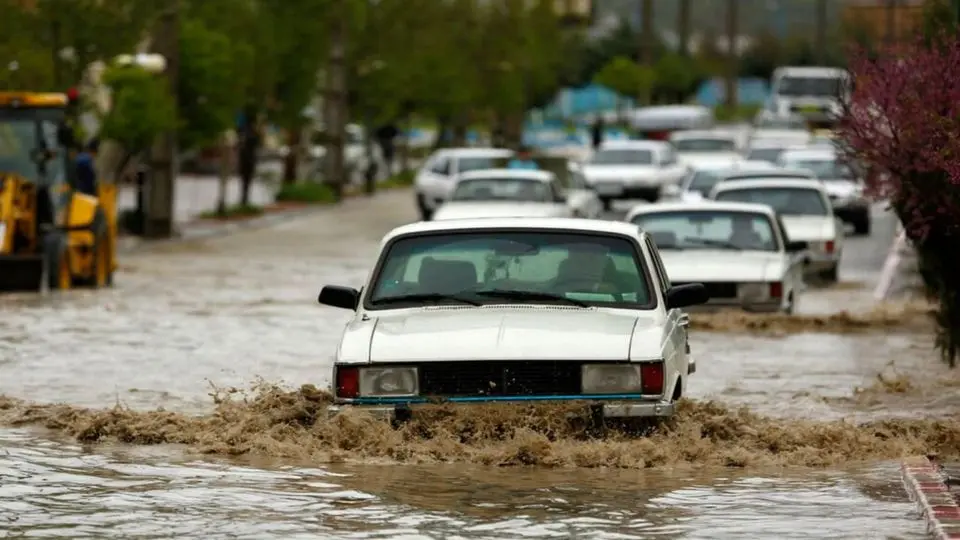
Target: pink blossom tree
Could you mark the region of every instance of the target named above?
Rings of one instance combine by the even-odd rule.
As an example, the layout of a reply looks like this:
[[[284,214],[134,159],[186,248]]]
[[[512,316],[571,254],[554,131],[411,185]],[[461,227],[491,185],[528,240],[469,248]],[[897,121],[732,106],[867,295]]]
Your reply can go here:
[[[918,254],[921,272],[927,292],[940,304],[935,317],[938,327],[937,344],[945,361],[954,367],[960,347],[960,40],[954,32],[942,32],[936,38],[922,37],[908,45],[883,49],[870,54],[865,51],[854,52],[849,62],[854,87],[837,130],[843,153],[865,165],[867,171],[866,192],[876,199],[887,200],[900,219]]]

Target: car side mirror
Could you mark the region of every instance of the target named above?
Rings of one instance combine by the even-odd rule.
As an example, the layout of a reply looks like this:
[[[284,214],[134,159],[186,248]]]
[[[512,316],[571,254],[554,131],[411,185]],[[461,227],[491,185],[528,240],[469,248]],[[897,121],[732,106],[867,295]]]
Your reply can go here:
[[[791,241],[787,242],[786,249],[787,252],[793,252],[793,253],[802,251],[807,250],[809,246],[808,242],[802,241]]]
[[[356,310],[359,304],[360,294],[358,290],[348,287],[332,285],[328,285],[323,287],[318,297],[318,302],[323,305],[345,309]]]
[[[704,304],[710,299],[705,286],[701,283],[691,283],[687,284],[673,286],[666,292],[666,305],[667,309],[682,308],[691,306]]]

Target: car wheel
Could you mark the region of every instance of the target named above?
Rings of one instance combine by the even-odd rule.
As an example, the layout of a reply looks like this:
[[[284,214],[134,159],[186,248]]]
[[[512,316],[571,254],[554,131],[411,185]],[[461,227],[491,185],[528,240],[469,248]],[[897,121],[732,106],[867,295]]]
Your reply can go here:
[[[787,315],[793,315],[796,310],[796,302],[794,294],[793,295],[792,291],[788,297],[787,303],[783,309],[783,313]]]
[[[853,225],[854,227],[854,234],[860,236],[869,236],[871,231],[871,222],[869,217],[865,216],[864,218],[854,221]]]
[[[423,194],[417,193],[417,205],[421,220],[426,221],[431,221],[434,211],[428,207],[426,203],[426,200]]]

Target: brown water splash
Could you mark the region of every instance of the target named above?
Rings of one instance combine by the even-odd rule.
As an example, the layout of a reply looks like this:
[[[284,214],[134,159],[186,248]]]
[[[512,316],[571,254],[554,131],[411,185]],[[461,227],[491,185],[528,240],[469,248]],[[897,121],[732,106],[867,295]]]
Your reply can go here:
[[[896,458],[902,455],[935,452],[945,456],[960,456],[960,423],[959,419],[890,420],[858,425],[840,421],[824,422],[765,418],[744,409],[733,409],[711,402],[681,402],[677,416],[646,436],[632,436],[616,430],[597,435],[585,422],[586,410],[578,404],[427,406],[411,422],[397,429],[360,411],[350,411],[331,417],[328,413],[329,395],[309,385],[293,392],[265,384],[249,397],[235,393],[216,392],[214,412],[197,418],[166,411],[139,412],[119,407],[101,411],[62,405],[39,405],[0,396],[0,424],[43,426],[89,443],[116,441],[133,444],[183,443],[202,453],[230,455],[248,454],[329,462],[352,461],[377,461],[419,463],[468,462],[498,466],[531,465],[562,467],[596,467],[641,468],[686,464],[716,466],[790,465],[821,466],[852,461]]]
[[[731,310],[712,313],[696,313],[691,315],[691,329],[716,332],[752,332],[779,335],[816,332],[835,333],[857,333],[874,331],[923,332],[932,331],[932,317],[933,309],[927,302],[913,302],[899,304],[884,304],[864,313],[843,312],[821,315],[757,314]]]

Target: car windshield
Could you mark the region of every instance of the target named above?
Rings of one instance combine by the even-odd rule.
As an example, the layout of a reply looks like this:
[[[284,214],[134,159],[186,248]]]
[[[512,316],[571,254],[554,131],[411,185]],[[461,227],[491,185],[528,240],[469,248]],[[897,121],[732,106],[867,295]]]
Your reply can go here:
[[[713,138],[704,138],[700,139],[690,138],[677,140],[672,142],[678,152],[696,152],[700,153],[717,152],[730,152],[735,150],[736,146],[734,141],[729,139]]]
[[[551,193],[547,184],[539,180],[515,178],[479,178],[459,181],[451,197],[451,201],[512,201],[535,202],[549,202],[551,198]]]
[[[786,96],[813,96],[836,97],[840,95],[841,83],[841,79],[834,77],[785,77],[780,80],[778,87],[778,94]]]
[[[848,165],[831,158],[826,159],[790,159],[784,160],[784,165],[789,168],[810,170],[818,179],[825,180],[850,180],[854,178],[853,172]]]
[[[756,123],[756,127],[762,129],[802,130],[808,129],[806,122],[803,118],[791,116],[763,116],[758,119]]]
[[[763,188],[749,188],[725,190],[717,194],[716,200],[722,201],[756,203],[770,206],[777,212],[784,215],[797,215],[826,216],[829,212],[827,207],[819,190],[807,188],[789,187],[765,187]]]
[[[779,251],[778,243],[770,217],[760,213],[717,210],[686,210],[641,214],[632,220],[652,236],[659,249],[666,250],[707,249],[773,251]]]
[[[770,147],[768,148],[753,148],[749,150],[746,159],[752,161],[763,161],[771,163],[775,163],[779,158],[780,156],[785,150],[784,148],[774,147]]]
[[[630,149],[601,149],[594,154],[590,161],[591,164],[598,165],[649,165],[653,164],[654,160],[653,152],[648,150]]]
[[[445,232],[403,237],[396,240],[386,249],[374,272],[371,291],[365,305],[369,309],[422,306],[447,301],[455,303],[551,303],[643,309],[652,309],[657,302],[650,292],[648,275],[636,243],[628,237],[584,232],[525,231],[492,229],[480,231]]]
[[[697,192],[704,196],[708,195],[710,191],[720,181],[720,177],[716,171],[703,170],[699,170],[694,172],[689,182],[686,190],[688,191]]]
[[[502,160],[504,158],[489,156],[473,156],[471,157],[461,157],[458,161],[458,170],[460,173],[472,171],[498,168],[497,162]]]

